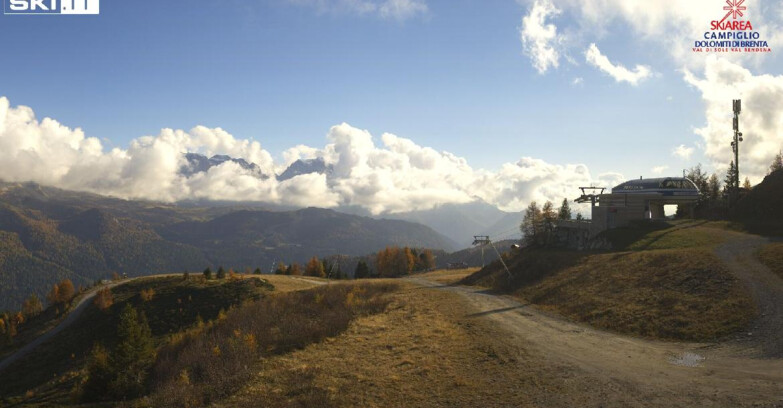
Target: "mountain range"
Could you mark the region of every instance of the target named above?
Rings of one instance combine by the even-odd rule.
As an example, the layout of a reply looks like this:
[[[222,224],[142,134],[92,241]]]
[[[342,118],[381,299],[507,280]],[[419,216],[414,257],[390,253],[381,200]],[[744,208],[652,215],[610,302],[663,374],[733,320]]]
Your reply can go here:
[[[431,209],[396,213],[371,214],[366,209],[350,206],[342,206],[334,209],[340,212],[382,219],[392,219],[413,222],[425,225],[454,241],[457,247],[464,248],[472,243],[474,235],[487,235],[494,239],[511,239],[520,237],[518,225],[522,222],[522,213],[502,211],[478,198],[471,202],[462,204],[443,204]],[[196,153],[189,153],[185,155],[189,164],[180,172],[185,175],[190,175],[210,168],[228,161],[232,161],[262,178],[270,177],[262,174],[260,168],[255,164],[226,156],[214,156],[210,158]],[[328,180],[333,174],[333,167],[325,162],[322,157],[310,159],[300,159],[295,161],[276,177],[280,182],[305,174],[326,174]],[[258,204],[246,203],[253,206]]]
[[[54,282],[68,277],[78,286],[109,277],[113,271],[130,276],[202,270],[207,266],[222,266],[239,270],[258,267],[267,272],[275,261],[303,263],[315,254],[320,257],[336,254],[352,256],[365,255],[391,245],[453,250],[455,246],[451,240],[423,225],[399,220],[376,219],[314,208],[291,211],[270,211],[258,208],[232,207],[179,206],[152,202],[130,201],[42,186],[32,183],[0,183],[0,309],[17,307],[33,291],[42,298]]]

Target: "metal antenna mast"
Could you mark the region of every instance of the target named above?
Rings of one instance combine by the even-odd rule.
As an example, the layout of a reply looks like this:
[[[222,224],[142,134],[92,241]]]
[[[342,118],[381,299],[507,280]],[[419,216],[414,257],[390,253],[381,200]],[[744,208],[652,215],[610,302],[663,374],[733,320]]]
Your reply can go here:
[[[741,99],[737,99],[733,101],[733,126],[734,136],[731,145],[733,150],[734,156],[735,171],[734,178],[734,185],[732,189],[733,193],[732,204],[736,203],[739,196],[740,177],[739,176],[739,143],[743,141],[743,134],[739,130],[739,116],[741,112]]]

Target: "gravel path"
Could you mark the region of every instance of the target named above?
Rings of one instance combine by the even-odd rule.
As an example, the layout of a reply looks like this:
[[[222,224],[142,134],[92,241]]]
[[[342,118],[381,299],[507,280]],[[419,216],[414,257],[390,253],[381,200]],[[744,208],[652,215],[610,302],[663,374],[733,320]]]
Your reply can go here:
[[[715,250],[717,254],[733,274],[739,278],[750,291],[758,307],[759,316],[747,333],[740,336],[736,341],[737,345],[747,348],[752,356],[767,358],[783,358],[783,280],[757,259],[756,253],[761,247],[772,242],[769,238],[743,234],[733,234],[734,236]]]
[[[468,317],[490,320],[508,333],[509,341],[552,364],[573,367],[572,375],[602,384],[602,392],[607,392],[606,401],[618,401],[621,396],[635,395],[646,402],[640,404],[628,402],[627,406],[712,406],[725,407],[748,406],[783,406],[783,361],[779,357],[783,340],[779,334],[783,325],[783,281],[758,262],[753,256],[758,248],[769,241],[744,234],[732,234],[731,241],[717,249],[731,270],[751,288],[763,314],[758,321],[751,336],[744,335],[741,340],[717,344],[654,341],[602,331],[551,315],[511,297],[496,295],[481,288],[441,284],[421,277],[409,278],[410,282],[429,288],[444,290],[459,294],[476,311]]]
[[[121,281],[102,286],[85,294],[79,302],[65,318],[56,326],[10,355],[0,362],[0,372],[29,353],[34,349],[65,329],[75,322],[82,313],[89,305],[92,300],[99,290],[106,288],[112,288],[116,286],[128,282],[126,281]]]

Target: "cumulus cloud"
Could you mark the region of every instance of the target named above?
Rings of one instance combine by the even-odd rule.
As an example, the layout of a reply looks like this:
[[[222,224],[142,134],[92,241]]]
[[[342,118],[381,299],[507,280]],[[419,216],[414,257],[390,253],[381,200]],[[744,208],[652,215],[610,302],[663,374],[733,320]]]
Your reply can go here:
[[[257,142],[238,139],[224,130],[197,126],[189,131],[164,129],[157,136],[143,136],[131,141],[128,147],[105,150],[99,138],[86,137],[81,129],[71,129],[50,118],[37,120],[32,109],[24,106],[13,107],[3,96],[0,100],[0,175],[8,182],[32,181],[67,189],[87,191],[131,199],[146,199],[170,202],[192,199],[255,201],[287,205],[324,207],[357,206],[376,214],[428,209],[445,203],[469,203],[479,198],[506,210],[521,210],[531,201],[558,201],[576,196],[579,186],[601,184],[610,187],[623,177],[616,174],[603,174],[594,179],[584,164],[559,165],[528,157],[503,165],[497,172],[472,168],[464,158],[417,144],[411,140],[385,132],[377,141],[369,132],[345,123],[331,127],[326,137],[327,143],[321,148],[298,145],[283,152],[284,163],[275,163],[269,153]],[[254,162],[270,177],[261,178],[230,160],[205,171],[186,176],[180,170],[185,163],[184,154],[188,152],[199,152],[207,155],[224,154]],[[328,174],[303,174],[280,182],[273,176],[295,160],[320,158],[334,170]]]
[[[390,19],[403,20],[428,13],[428,7],[426,1],[422,0],[288,0],[288,2],[297,5],[311,7],[322,13],[346,13],[360,15],[374,15],[383,18]]]
[[[663,166],[656,166],[651,169],[651,172],[654,174],[659,175],[661,174],[669,168],[669,166],[665,165],[661,165]]]
[[[756,75],[737,63],[721,58],[712,57],[706,60],[704,75],[700,77],[688,70],[683,71],[686,82],[701,92],[706,112],[706,124],[694,131],[702,139],[705,155],[718,170],[725,170],[733,158],[731,146],[732,134],[732,99],[742,99],[742,112],[740,116],[740,129],[744,135],[744,140],[740,145],[740,167],[741,177],[748,176],[753,184],[759,182],[766,172],[775,155],[783,148],[783,75]]]
[[[634,69],[630,70],[619,64],[614,64],[604,55],[603,55],[594,42],[588,48],[585,54],[586,60],[588,63],[598,68],[612,77],[618,82],[626,82],[635,86],[640,82],[648,78],[652,75],[652,71],[649,66],[640,65],[636,65]]]
[[[692,147],[688,147],[683,144],[676,147],[672,149],[672,155],[680,159],[685,160],[689,160],[693,153],[695,149]]]
[[[536,0],[533,4],[528,13],[522,20],[522,25],[520,29],[520,36],[525,54],[531,58],[533,65],[541,75],[551,67],[556,69],[559,65],[560,53],[558,49],[561,38],[558,35],[556,26],[551,23],[546,23],[548,19],[559,14],[560,10],[554,6],[550,0]]]

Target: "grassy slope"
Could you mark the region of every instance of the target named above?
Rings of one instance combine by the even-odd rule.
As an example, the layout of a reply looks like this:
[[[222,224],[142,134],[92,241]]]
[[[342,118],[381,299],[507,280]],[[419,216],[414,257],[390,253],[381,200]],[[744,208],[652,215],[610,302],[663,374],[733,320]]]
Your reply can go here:
[[[213,408],[288,407],[481,407],[533,406],[534,397],[529,394],[530,389],[541,390],[542,394],[559,393],[561,388],[553,383],[563,381],[559,376],[553,377],[503,343],[506,334],[492,324],[468,316],[474,311],[461,302],[457,295],[440,290],[430,290],[403,283],[403,289],[391,295],[391,304],[384,313],[358,318],[342,335],[291,353],[261,360],[252,380],[233,396],[216,404]],[[543,382],[547,384],[546,391],[539,385]]]
[[[570,318],[604,329],[656,338],[686,340],[712,340],[742,329],[748,325],[755,312],[752,300],[740,282],[727,271],[713,252],[714,247],[724,241],[727,234],[722,224],[687,222],[664,226],[650,226],[645,229],[617,229],[607,236],[619,250],[606,253],[591,253],[535,249],[515,255],[508,261],[515,278],[509,281],[501,266],[495,264],[465,279],[463,283],[489,286],[518,295],[536,304]]]
[[[215,319],[221,309],[227,309],[246,300],[257,298],[270,287],[255,279],[236,282],[210,281],[202,284],[195,278],[184,282],[181,277],[141,279],[112,289],[114,305],[106,311],[101,311],[91,305],[73,325],[42,345],[32,353],[0,373],[0,396],[6,397],[23,394],[27,391],[35,389],[36,396],[33,400],[38,402],[61,401],[66,398],[87,355],[96,341],[110,346],[116,341],[115,332],[120,311],[129,303],[145,311],[154,335],[159,343],[164,342],[169,335],[193,325],[199,316],[205,320]],[[142,302],[139,292],[151,288],[156,292],[149,302]],[[24,371],[23,377],[17,374]]]
[[[783,243],[773,243],[765,246],[759,252],[759,257],[761,261],[782,278],[783,278]]]

